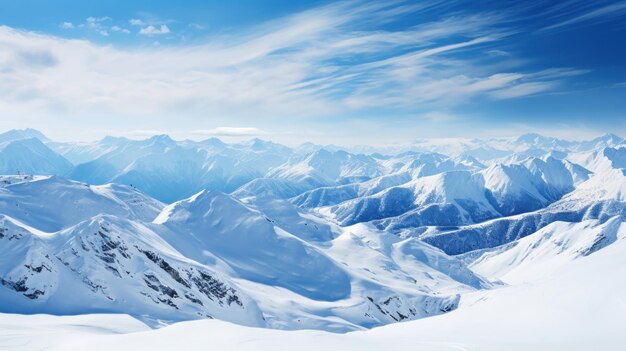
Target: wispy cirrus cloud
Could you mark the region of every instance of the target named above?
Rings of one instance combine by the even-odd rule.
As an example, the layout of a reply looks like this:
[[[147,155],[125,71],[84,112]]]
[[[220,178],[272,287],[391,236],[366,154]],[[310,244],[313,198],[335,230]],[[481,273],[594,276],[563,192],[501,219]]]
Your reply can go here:
[[[565,3],[570,7],[571,11],[569,15],[565,14],[566,18],[561,18],[555,23],[543,27],[542,30],[553,30],[576,25],[593,22],[597,23],[599,19],[601,23],[610,20],[618,20],[626,15],[626,1],[621,1],[613,3],[606,3],[602,1],[598,1],[597,3],[585,1],[570,1]]]
[[[126,49],[22,31],[7,27],[0,28],[0,109],[40,111],[47,110],[53,113],[83,115],[92,113],[148,116],[180,113],[191,116],[216,114],[229,116],[258,115],[281,117],[339,114],[371,108],[400,109],[448,109],[475,98],[496,99],[511,99],[553,90],[568,76],[585,72],[564,68],[559,75],[546,75],[514,65],[503,71],[501,62],[515,59],[510,55],[499,55],[498,66],[484,58],[484,50],[498,52],[498,45],[519,30],[510,26],[510,19],[500,14],[484,12],[432,16],[431,10],[447,5],[441,1],[426,1],[415,4],[400,1],[371,3],[350,1],[330,4],[291,15],[234,33],[208,37],[205,42],[181,47],[143,48]],[[55,60],[55,65],[35,72],[15,58],[21,52],[44,52]],[[139,28],[140,34],[157,35],[171,32],[167,25],[136,18],[128,23]],[[84,25],[104,31],[118,31],[112,27],[104,29],[101,24],[110,20],[106,17],[87,19]],[[414,23],[397,27],[384,26],[403,16],[415,18]]]

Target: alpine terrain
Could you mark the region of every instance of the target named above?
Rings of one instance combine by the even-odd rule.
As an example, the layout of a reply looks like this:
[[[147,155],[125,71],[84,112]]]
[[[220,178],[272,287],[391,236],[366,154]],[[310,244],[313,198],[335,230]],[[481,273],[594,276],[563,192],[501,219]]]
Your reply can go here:
[[[364,153],[352,148],[307,144],[294,148],[259,139],[229,144],[216,139],[175,141],[164,134],[141,140],[110,136],[95,142],[55,142],[33,129],[10,131],[0,135],[0,266],[0,348],[11,349],[201,349],[201,344],[223,349],[290,349],[297,341],[299,349],[375,349],[410,346],[426,350],[550,349],[554,344],[574,349],[613,349],[624,344],[626,273],[626,140],[610,133],[587,141],[568,141],[532,133],[513,138],[425,140]]]

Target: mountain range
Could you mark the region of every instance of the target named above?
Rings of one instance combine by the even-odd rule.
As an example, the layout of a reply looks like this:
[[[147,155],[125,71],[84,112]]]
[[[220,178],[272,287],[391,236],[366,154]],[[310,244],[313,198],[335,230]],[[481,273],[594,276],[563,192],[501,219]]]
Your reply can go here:
[[[281,329],[316,329],[334,332],[346,332],[450,313],[508,288],[539,282],[589,257],[603,257],[608,248],[623,244],[626,209],[626,141],[612,133],[587,141],[569,141],[533,134],[512,138],[457,140],[420,140],[392,149],[345,148],[307,144],[295,148],[257,139],[230,145],[217,139],[176,141],[163,134],[140,141],[110,136],[96,142],[66,143],[52,141],[36,130],[28,129],[0,133],[0,250],[0,313],[71,315],[101,313],[128,314],[152,327],[195,319],[218,319],[245,326]]]

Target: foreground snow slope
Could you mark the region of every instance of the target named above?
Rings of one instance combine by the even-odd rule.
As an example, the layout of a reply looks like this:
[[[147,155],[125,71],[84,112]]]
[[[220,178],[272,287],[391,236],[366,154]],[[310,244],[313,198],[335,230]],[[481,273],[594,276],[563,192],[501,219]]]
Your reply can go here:
[[[621,221],[619,215],[601,224],[594,220],[588,220],[578,223],[554,222],[535,233],[510,244],[499,247],[483,254],[470,266],[473,270],[485,276],[497,278],[509,284],[516,284],[530,282],[547,277],[555,271],[576,259],[590,255],[620,239],[626,238],[626,223]]]
[[[77,328],[74,321],[42,316],[18,317],[11,315],[0,315],[0,346],[17,350],[38,350],[43,344],[54,350],[134,350],[141,349],[160,350],[183,349],[188,351],[206,349],[207,345],[220,350],[351,350],[411,349],[426,350],[591,350],[622,350],[626,340],[623,328],[626,323],[626,304],[624,298],[626,287],[626,242],[624,232],[619,233],[612,244],[586,256],[580,257],[558,268],[551,274],[528,283],[472,294],[458,310],[440,316],[341,335],[309,330],[291,332],[243,327],[215,320],[186,322],[156,330],[135,332],[126,334],[101,328],[101,323],[83,321],[84,328]],[[71,337],[61,338],[40,327],[41,318],[46,318],[55,330],[62,331]],[[119,316],[123,322],[128,323],[124,316]],[[31,317],[33,324],[26,322]]]

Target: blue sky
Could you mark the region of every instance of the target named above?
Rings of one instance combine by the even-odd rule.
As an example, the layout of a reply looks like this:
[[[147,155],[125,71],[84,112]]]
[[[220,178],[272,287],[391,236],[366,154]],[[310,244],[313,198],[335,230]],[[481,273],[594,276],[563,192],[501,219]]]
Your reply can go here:
[[[626,135],[626,1],[373,1],[214,1],[21,1],[0,1],[0,129],[35,127],[60,140],[95,139],[108,134],[136,137],[165,132],[175,137],[201,139],[210,136],[237,138],[257,136],[292,144],[305,141],[346,144],[385,144],[425,137],[472,137],[517,135],[531,130],[575,139],[606,132]]]

